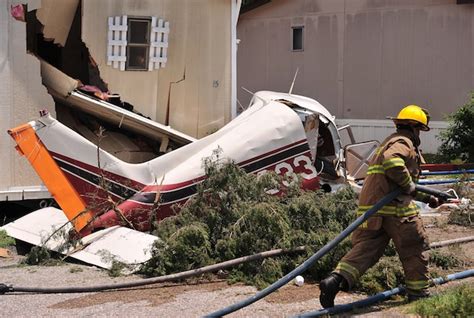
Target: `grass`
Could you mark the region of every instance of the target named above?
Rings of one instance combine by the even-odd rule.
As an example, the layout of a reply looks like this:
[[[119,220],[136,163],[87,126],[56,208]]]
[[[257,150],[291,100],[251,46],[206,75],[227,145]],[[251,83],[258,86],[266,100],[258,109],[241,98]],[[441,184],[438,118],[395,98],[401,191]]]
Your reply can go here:
[[[423,317],[474,317],[474,288],[472,285],[464,284],[450,289],[444,292],[429,298],[417,301],[409,305],[408,312],[410,313],[419,315]]]
[[[456,254],[450,252],[446,252],[437,250],[432,250],[429,256],[429,262],[432,264],[445,270],[459,266],[461,263]]]

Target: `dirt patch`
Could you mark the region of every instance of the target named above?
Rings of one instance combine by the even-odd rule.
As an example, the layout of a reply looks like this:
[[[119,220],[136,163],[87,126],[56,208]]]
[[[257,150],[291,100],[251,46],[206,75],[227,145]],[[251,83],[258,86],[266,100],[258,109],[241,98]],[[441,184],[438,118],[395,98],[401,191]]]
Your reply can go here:
[[[125,303],[131,303],[143,301],[147,302],[149,306],[156,306],[174,301],[178,295],[191,291],[216,291],[227,288],[229,285],[224,281],[217,281],[215,282],[208,282],[192,284],[157,284],[144,287],[125,290],[114,290],[106,291],[90,295],[91,294],[75,298],[49,306],[49,308],[56,309],[67,309],[88,307],[108,303],[118,302]]]
[[[268,302],[273,303],[292,303],[301,302],[313,299],[319,297],[319,289],[318,285],[306,283],[302,286],[288,285],[283,287],[276,292],[271,294],[265,298]]]
[[[466,237],[470,236],[474,236],[474,227],[467,227],[449,224],[447,224],[447,214],[442,214],[436,217],[424,217],[423,220],[430,243]],[[464,262],[466,267],[472,266],[474,263],[474,241],[472,242],[448,246],[441,248],[445,250],[456,253],[460,260]]]

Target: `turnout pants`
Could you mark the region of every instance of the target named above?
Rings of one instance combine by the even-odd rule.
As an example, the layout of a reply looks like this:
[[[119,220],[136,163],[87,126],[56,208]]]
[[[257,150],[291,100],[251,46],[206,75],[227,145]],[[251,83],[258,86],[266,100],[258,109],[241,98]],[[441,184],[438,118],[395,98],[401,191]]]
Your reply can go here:
[[[418,293],[429,287],[429,283],[427,266],[428,262],[426,252],[428,248],[428,243],[421,219],[418,215],[414,215],[406,217],[386,216],[377,216],[370,217],[367,221],[367,224],[362,225],[353,232],[351,239],[353,247],[341,260],[334,271],[343,276],[347,281],[350,289],[352,288],[355,282],[372,266],[376,263],[383,254],[386,247],[392,238],[395,246],[404,270],[407,291],[414,294]]]

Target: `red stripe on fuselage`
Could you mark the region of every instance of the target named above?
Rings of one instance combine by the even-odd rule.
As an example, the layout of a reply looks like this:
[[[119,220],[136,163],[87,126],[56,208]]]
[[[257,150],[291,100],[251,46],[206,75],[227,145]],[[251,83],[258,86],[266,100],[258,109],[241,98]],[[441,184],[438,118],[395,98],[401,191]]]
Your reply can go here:
[[[104,169],[100,169],[96,166],[91,165],[63,155],[54,152],[50,152],[53,156],[65,161],[69,163],[99,176],[104,176],[104,177],[122,185],[135,190],[138,191],[144,188],[146,185],[137,181],[108,171]]]

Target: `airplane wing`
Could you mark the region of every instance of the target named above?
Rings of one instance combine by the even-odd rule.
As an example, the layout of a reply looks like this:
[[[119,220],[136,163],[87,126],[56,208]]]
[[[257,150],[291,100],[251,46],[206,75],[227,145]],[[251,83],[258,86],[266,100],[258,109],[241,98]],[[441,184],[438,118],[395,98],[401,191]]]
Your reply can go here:
[[[111,227],[106,229],[95,232],[81,239],[79,245],[75,247],[65,245],[67,240],[67,235],[72,228],[65,214],[59,209],[52,207],[48,207],[33,212],[2,227],[8,235],[16,239],[38,246],[44,245],[47,249],[58,252],[62,254],[105,269],[110,269],[114,261],[120,262],[126,265],[129,271],[138,270],[138,265],[150,259],[151,257],[151,248],[157,237],[149,234],[118,226]]]
[[[93,97],[79,91],[80,86],[78,81],[70,77],[45,61],[41,61],[43,84],[48,88],[48,92],[68,106],[77,109],[113,124],[131,131],[148,137],[154,140],[172,140],[182,145],[194,142],[196,139],[170,127],[159,123],[135,113],[124,109],[108,102]]]

